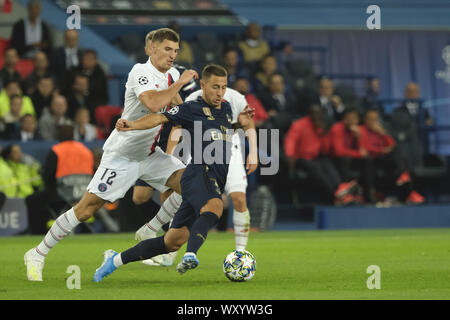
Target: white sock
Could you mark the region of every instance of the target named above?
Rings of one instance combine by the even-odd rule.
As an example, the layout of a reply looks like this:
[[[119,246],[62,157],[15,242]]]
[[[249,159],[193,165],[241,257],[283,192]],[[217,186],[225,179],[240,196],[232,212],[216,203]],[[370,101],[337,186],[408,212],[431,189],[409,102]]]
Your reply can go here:
[[[44,258],[45,258],[48,253],[56,244],[70,233],[80,222],[75,215],[73,208],[72,208],[66,212],[58,217],[39,245],[35,248],[37,253]]]
[[[235,236],[236,248],[238,250],[245,250],[248,241],[250,225],[250,215],[248,210],[244,212],[239,212],[234,209],[233,216],[233,220]]]
[[[182,201],[182,197],[177,192],[173,192],[166,200],[161,206],[158,212],[155,216],[151,221],[147,223],[147,227],[155,232],[161,231],[162,226],[171,221],[180,206]]]
[[[123,265],[123,263],[121,257],[121,253],[118,253],[115,257],[114,255],[113,262],[114,266],[117,268]]]

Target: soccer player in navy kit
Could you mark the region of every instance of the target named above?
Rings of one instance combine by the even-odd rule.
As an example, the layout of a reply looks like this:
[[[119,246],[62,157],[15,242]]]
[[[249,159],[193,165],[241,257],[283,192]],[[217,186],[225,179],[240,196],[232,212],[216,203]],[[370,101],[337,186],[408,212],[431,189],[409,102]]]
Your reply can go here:
[[[227,85],[227,72],[223,67],[216,65],[208,65],[203,69],[201,84],[203,95],[196,100],[177,106],[162,114],[151,114],[135,121],[120,119],[116,125],[118,131],[143,130],[169,121],[187,130],[194,138],[194,127],[198,130],[198,123],[201,122],[201,138],[205,133],[210,135],[210,139],[201,139],[202,146],[198,148],[199,141],[191,142],[191,149],[192,161],[187,167],[181,179],[182,203],[173,220],[169,230],[164,236],[145,240],[135,246],[121,253],[117,253],[112,250],[105,251],[105,259],[94,275],[94,281],[98,282],[124,264],[137,261],[148,259],[154,256],[178,250],[184,243],[188,242],[185,256],[177,267],[177,271],[182,274],[188,270],[197,267],[199,262],[196,256],[199,249],[206,239],[208,231],[216,225],[222,213],[223,205],[221,197],[226,181],[229,159],[231,155],[232,111],[229,103],[222,101]],[[223,144],[221,150],[213,149],[218,152],[222,152],[223,157],[212,163],[205,161],[203,155],[206,148],[219,141]],[[244,112],[239,115],[239,123],[244,130],[248,129],[251,117],[248,113]]]

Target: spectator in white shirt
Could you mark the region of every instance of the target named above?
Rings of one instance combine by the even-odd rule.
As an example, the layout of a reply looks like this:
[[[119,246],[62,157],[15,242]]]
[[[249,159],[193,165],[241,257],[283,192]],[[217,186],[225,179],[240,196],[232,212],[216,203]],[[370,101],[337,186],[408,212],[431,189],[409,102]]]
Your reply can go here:
[[[71,125],[72,121],[66,117],[67,107],[67,102],[65,97],[60,95],[54,95],[51,103],[50,110],[46,108],[43,112],[42,116],[39,120],[39,129],[43,139],[48,140],[57,140],[57,127],[60,125]]]

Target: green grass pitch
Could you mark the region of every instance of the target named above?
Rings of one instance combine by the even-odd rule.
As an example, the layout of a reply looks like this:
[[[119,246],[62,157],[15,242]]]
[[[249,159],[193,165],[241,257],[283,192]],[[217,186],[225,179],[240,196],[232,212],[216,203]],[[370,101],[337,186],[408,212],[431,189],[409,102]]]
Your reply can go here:
[[[191,299],[218,299],[222,300],[255,299],[271,300],[284,299],[450,299],[450,229],[405,229],[397,230],[320,231],[251,233],[248,250],[254,254],[257,262],[255,277],[251,281],[243,283],[231,283],[222,272],[223,257],[234,249],[234,235],[229,233],[211,233],[198,255],[200,262],[199,267],[181,276],[177,273],[174,266],[165,268],[146,266],[139,262],[123,266],[100,283],[93,283],[92,278],[96,268],[101,264],[103,251],[110,248],[120,252],[135,244],[133,234],[87,235],[70,236],[57,245],[47,257],[44,272],[44,282],[28,282],[26,278],[23,254],[40,241],[41,237],[26,236],[22,237],[0,238],[0,299],[163,299],[168,300]],[[81,289],[68,290],[65,280],[71,275],[65,272],[70,265],[78,265],[81,270]],[[381,289],[368,290],[366,283],[369,276],[366,272],[369,265],[378,265],[381,270]],[[177,264],[184,252],[184,246],[176,259]]]

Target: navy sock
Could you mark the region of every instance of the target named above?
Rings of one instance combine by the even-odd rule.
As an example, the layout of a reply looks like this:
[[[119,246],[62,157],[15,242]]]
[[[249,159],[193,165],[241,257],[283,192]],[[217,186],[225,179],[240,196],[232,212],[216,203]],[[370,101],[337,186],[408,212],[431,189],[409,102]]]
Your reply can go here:
[[[209,230],[214,227],[217,223],[219,219],[218,219],[217,215],[211,212],[204,212],[197,218],[192,227],[190,233],[190,238],[189,236],[186,252],[192,252],[196,254],[199,249],[202,245],[206,239]]]
[[[132,262],[141,260],[145,260],[161,254],[165,254],[168,253],[164,241],[164,236],[161,237],[149,239],[142,241],[135,246],[121,253],[121,257],[123,264],[126,264]]]

